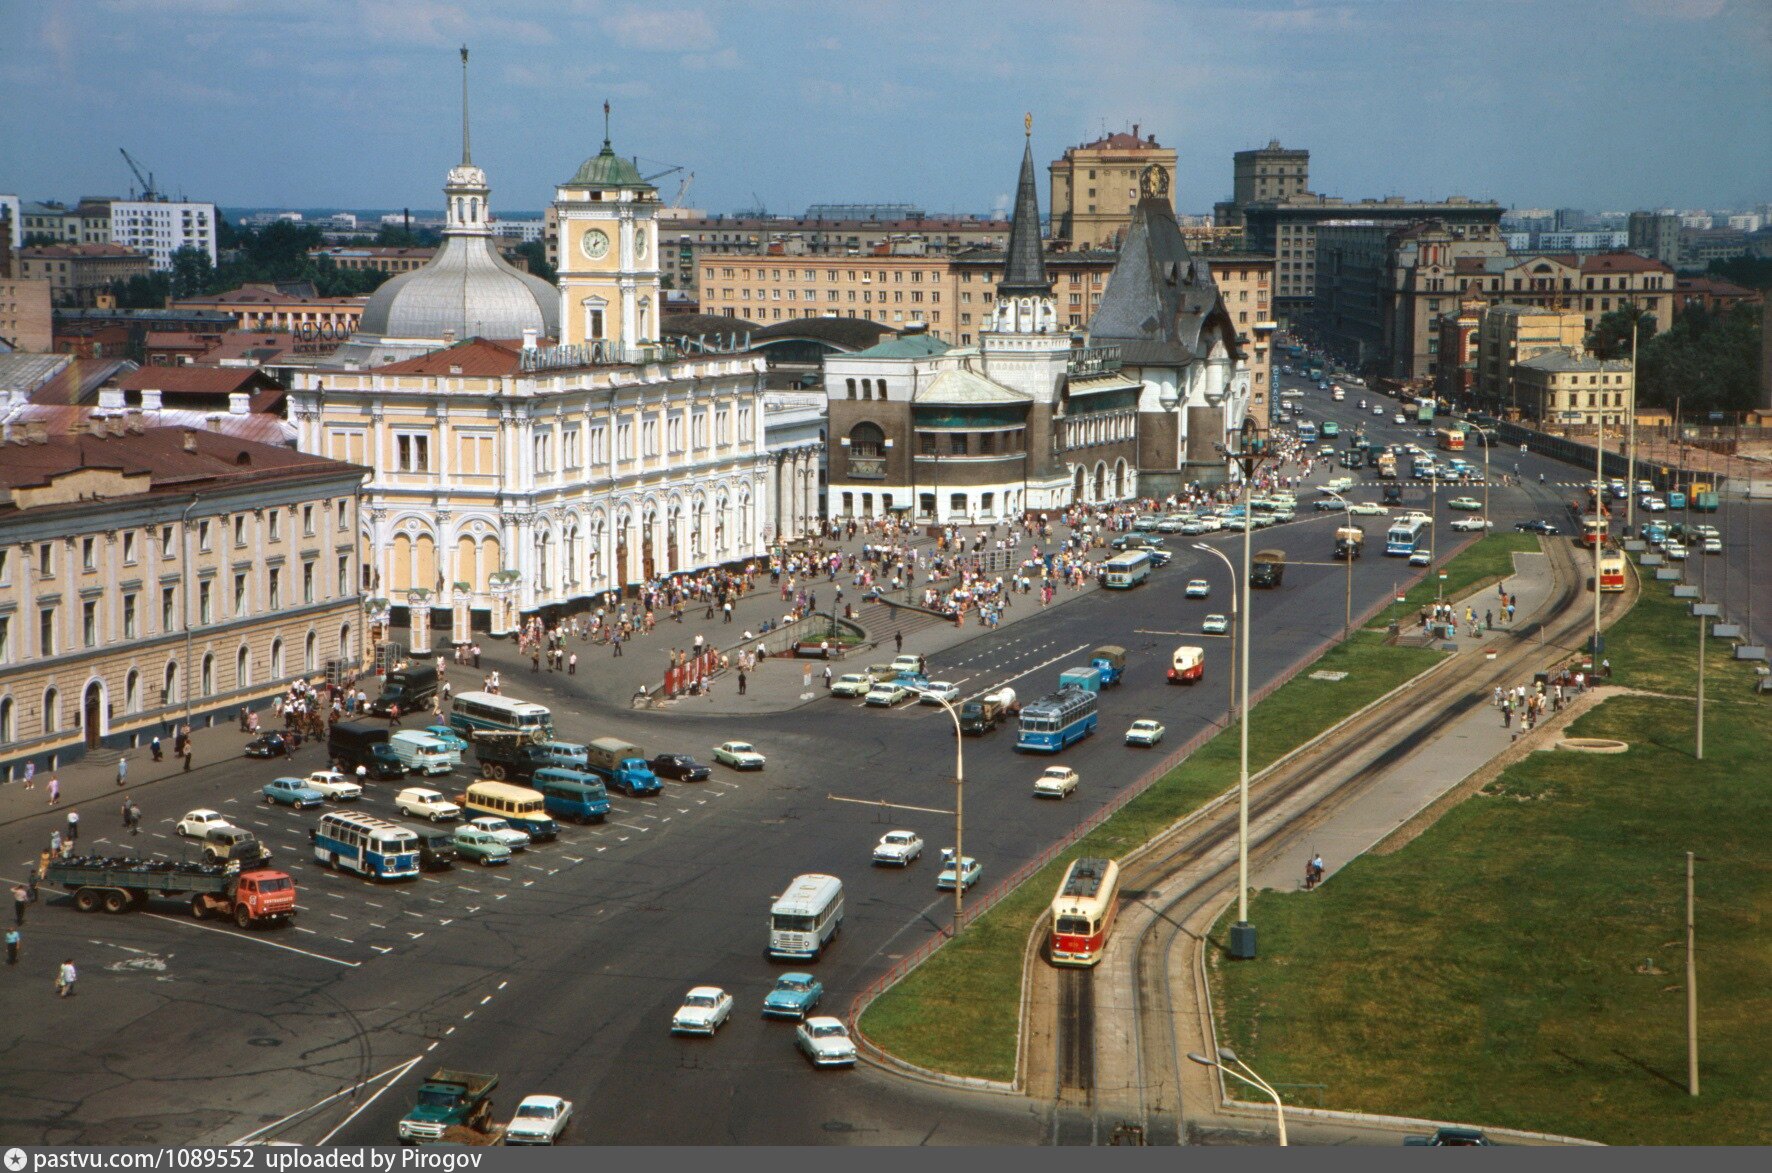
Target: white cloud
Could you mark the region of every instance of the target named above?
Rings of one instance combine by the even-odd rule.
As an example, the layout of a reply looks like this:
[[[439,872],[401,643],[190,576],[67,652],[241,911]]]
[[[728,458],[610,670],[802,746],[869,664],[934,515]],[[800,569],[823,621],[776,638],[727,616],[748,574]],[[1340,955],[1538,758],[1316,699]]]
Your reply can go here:
[[[695,71],[737,69],[742,63],[736,48],[728,46],[712,53],[700,54],[687,54],[679,59],[679,64],[683,69]]]
[[[649,52],[702,52],[713,48],[719,41],[714,25],[705,12],[689,9],[629,7],[613,12],[603,22],[605,30],[625,48]]]

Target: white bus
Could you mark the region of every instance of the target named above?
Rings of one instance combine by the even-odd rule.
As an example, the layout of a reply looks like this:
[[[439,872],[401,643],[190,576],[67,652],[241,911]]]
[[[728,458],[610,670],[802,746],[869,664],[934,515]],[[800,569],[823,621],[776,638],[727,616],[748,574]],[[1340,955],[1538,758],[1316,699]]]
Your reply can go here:
[[[1426,540],[1431,524],[1429,519],[1419,514],[1409,514],[1395,521],[1387,532],[1385,553],[1389,556],[1407,556],[1416,552]]]
[[[1129,589],[1143,582],[1148,578],[1152,565],[1152,558],[1147,550],[1138,550],[1119,554],[1108,560],[1104,566],[1104,586],[1115,589]]]
[[[355,812],[328,812],[322,816],[312,834],[315,859],[329,866],[348,869],[379,880],[418,877],[420,843],[416,833],[405,827],[371,815]]]
[[[844,911],[843,883],[835,876],[815,873],[797,876],[771,906],[768,952],[771,957],[815,961],[841,928]]]
[[[481,691],[458,693],[452,700],[448,721],[452,729],[470,742],[474,732],[482,730],[511,731],[538,734],[543,738],[552,738],[554,729],[550,710],[542,705]]]

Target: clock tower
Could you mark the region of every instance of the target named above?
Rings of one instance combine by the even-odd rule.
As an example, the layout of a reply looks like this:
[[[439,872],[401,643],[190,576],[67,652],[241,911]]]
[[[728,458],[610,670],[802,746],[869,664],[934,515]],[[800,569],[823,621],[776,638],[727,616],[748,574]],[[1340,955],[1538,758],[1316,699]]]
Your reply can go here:
[[[657,190],[642,177],[633,162],[615,155],[608,134],[609,105],[604,106],[606,132],[601,151],[583,163],[574,176],[556,188],[555,208],[558,237],[561,344],[602,346],[627,352],[658,338],[663,308],[657,254]]]

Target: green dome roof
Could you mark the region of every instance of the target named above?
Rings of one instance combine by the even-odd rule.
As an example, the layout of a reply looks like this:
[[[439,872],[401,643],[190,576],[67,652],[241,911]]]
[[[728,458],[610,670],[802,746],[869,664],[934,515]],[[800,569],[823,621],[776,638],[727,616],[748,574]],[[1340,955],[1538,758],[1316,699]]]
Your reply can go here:
[[[651,188],[638,171],[633,162],[614,153],[609,141],[605,139],[601,152],[583,163],[571,180],[563,186],[591,188]]]

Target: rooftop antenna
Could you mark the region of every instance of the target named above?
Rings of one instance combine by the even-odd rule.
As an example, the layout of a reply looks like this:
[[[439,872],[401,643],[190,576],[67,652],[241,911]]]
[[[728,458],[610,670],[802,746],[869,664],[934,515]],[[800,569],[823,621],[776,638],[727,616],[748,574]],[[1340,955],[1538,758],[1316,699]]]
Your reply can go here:
[[[603,108],[605,123],[605,137],[603,143],[604,150],[609,150],[611,146],[610,127],[610,111],[611,109],[609,99],[604,99]]]
[[[468,76],[469,50],[465,44],[460,49],[462,68],[462,137],[463,141],[462,162],[464,166],[471,164],[469,125]]]

